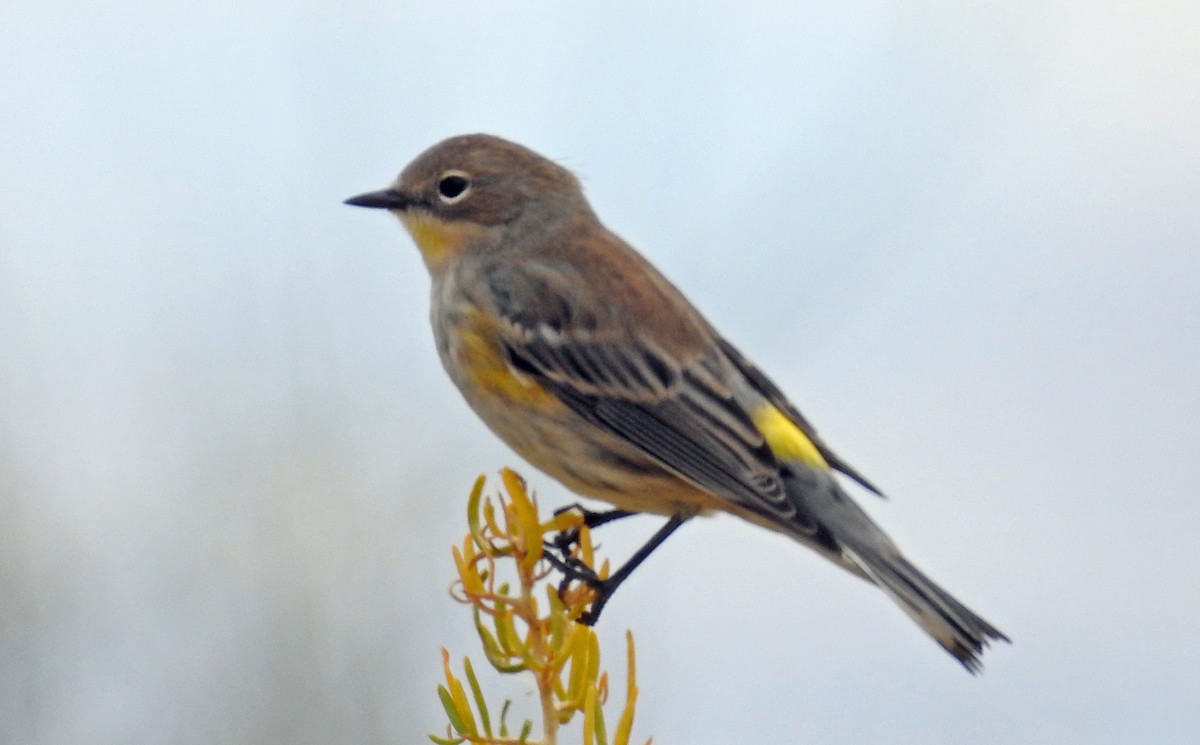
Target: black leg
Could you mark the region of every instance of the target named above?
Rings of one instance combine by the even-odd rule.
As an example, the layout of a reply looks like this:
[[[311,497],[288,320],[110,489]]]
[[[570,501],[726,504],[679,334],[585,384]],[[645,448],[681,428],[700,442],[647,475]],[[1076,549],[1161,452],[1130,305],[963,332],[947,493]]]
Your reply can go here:
[[[589,610],[580,617],[579,622],[591,626],[597,622],[604,606],[624,580],[661,544],[677,529],[684,523],[687,518],[678,514],[672,516],[618,571],[603,580],[596,579],[594,573],[589,577],[576,573],[576,578],[588,582],[598,594]],[[568,579],[563,582],[569,581],[571,572],[567,571]]]
[[[585,512],[585,523],[590,530],[600,526],[638,513],[626,510],[614,509],[603,512]]]
[[[574,510],[582,514],[585,523],[590,529],[637,513],[630,511],[618,509],[614,509],[606,511],[597,511],[589,510],[578,504],[575,504],[555,510],[553,514],[556,516],[566,512]]]
[[[584,518],[583,522],[589,529],[593,529],[601,525],[639,513],[617,509],[602,512],[589,510],[578,504],[576,504],[554,511],[555,516],[572,510],[580,512]],[[547,544],[547,548],[557,549],[562,555],[562,560],[567,562],[572,546],[578,543],[579,533],[578,527],[556,533],[551,542]]]

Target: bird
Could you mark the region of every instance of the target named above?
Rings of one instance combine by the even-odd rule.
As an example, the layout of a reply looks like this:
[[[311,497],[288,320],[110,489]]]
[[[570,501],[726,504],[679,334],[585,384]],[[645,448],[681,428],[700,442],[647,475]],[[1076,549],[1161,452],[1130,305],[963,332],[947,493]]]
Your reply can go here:
[[[612,504],[612,512],[589,513],[592,525],[639,512],[668,517],[661,530],[624,567],[606,580],[590,577],[603,594],[587,622],[594,622],[611,593],[650,552],[692,516],[726,512],[792,538],[852,574],[878,586],[934,640],[973,674],[982,669],[981,655],[990,642],[1010,639],[919,570],[854,500],[840,478],[881,496],[881,491],[833,450],[776,384],[729,341],[642,254],[604,226],[588,202],[578,178],[570,170],[522,145],[486,133],[446,138],[418,155],[388,187],[350,197],[344,204],[389,211],[398,218],[415,243],[431,277],[430,317],[437,350],[446,372],[477,416],[521,457],[580,496]]]

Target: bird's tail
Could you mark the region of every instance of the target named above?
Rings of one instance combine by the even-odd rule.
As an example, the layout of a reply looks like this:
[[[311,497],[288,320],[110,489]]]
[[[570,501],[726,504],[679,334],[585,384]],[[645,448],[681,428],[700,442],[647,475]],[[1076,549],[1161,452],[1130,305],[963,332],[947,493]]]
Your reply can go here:
[[[842,556],[857,567],[881,588],[935,640],[973,674],[978,673],[982,667],[980,656],[991,640],[1009,641],[1008,637],[941,588],[899,553],[890,551],[854,551],[843,545]]]

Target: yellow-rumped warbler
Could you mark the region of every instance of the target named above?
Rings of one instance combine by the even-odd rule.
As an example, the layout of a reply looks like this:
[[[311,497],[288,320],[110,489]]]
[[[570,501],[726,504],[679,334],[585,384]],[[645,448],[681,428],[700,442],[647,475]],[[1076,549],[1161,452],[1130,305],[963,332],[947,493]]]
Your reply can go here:
[[[389,188],[349,198],[347,205],[387,209],[400,218],[418,247],[432,277],[431,321],[442,364],[467,401],[488,426],[525,459],[581,495],[607,501],[622,511],[659,513],[672,519],[628,566],[629,570],[687,518],[711,510],[728,512],[793,537],[845,569],[876,584],[972,673],[980,668],[979,656],[989,641],[1008,638],[921,573],[836,482],[837,471],[877,493],[876,488],[836,455],[777,387],[730,343],[643,257],[599,222],[572,173],[522,146],[479,133],[444,140],[416,158]]]

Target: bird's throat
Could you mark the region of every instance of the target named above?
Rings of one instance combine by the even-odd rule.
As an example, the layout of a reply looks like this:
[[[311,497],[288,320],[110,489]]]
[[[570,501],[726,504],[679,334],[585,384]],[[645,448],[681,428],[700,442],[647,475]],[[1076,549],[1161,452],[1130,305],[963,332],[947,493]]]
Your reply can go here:
[[[400,219],[416,244],[430,272],[438,272],[461,253],[467,242],[473,239],[483,239],[484,227],[467,222],[442,220],[424,211],[416,210],[400,213]]]

